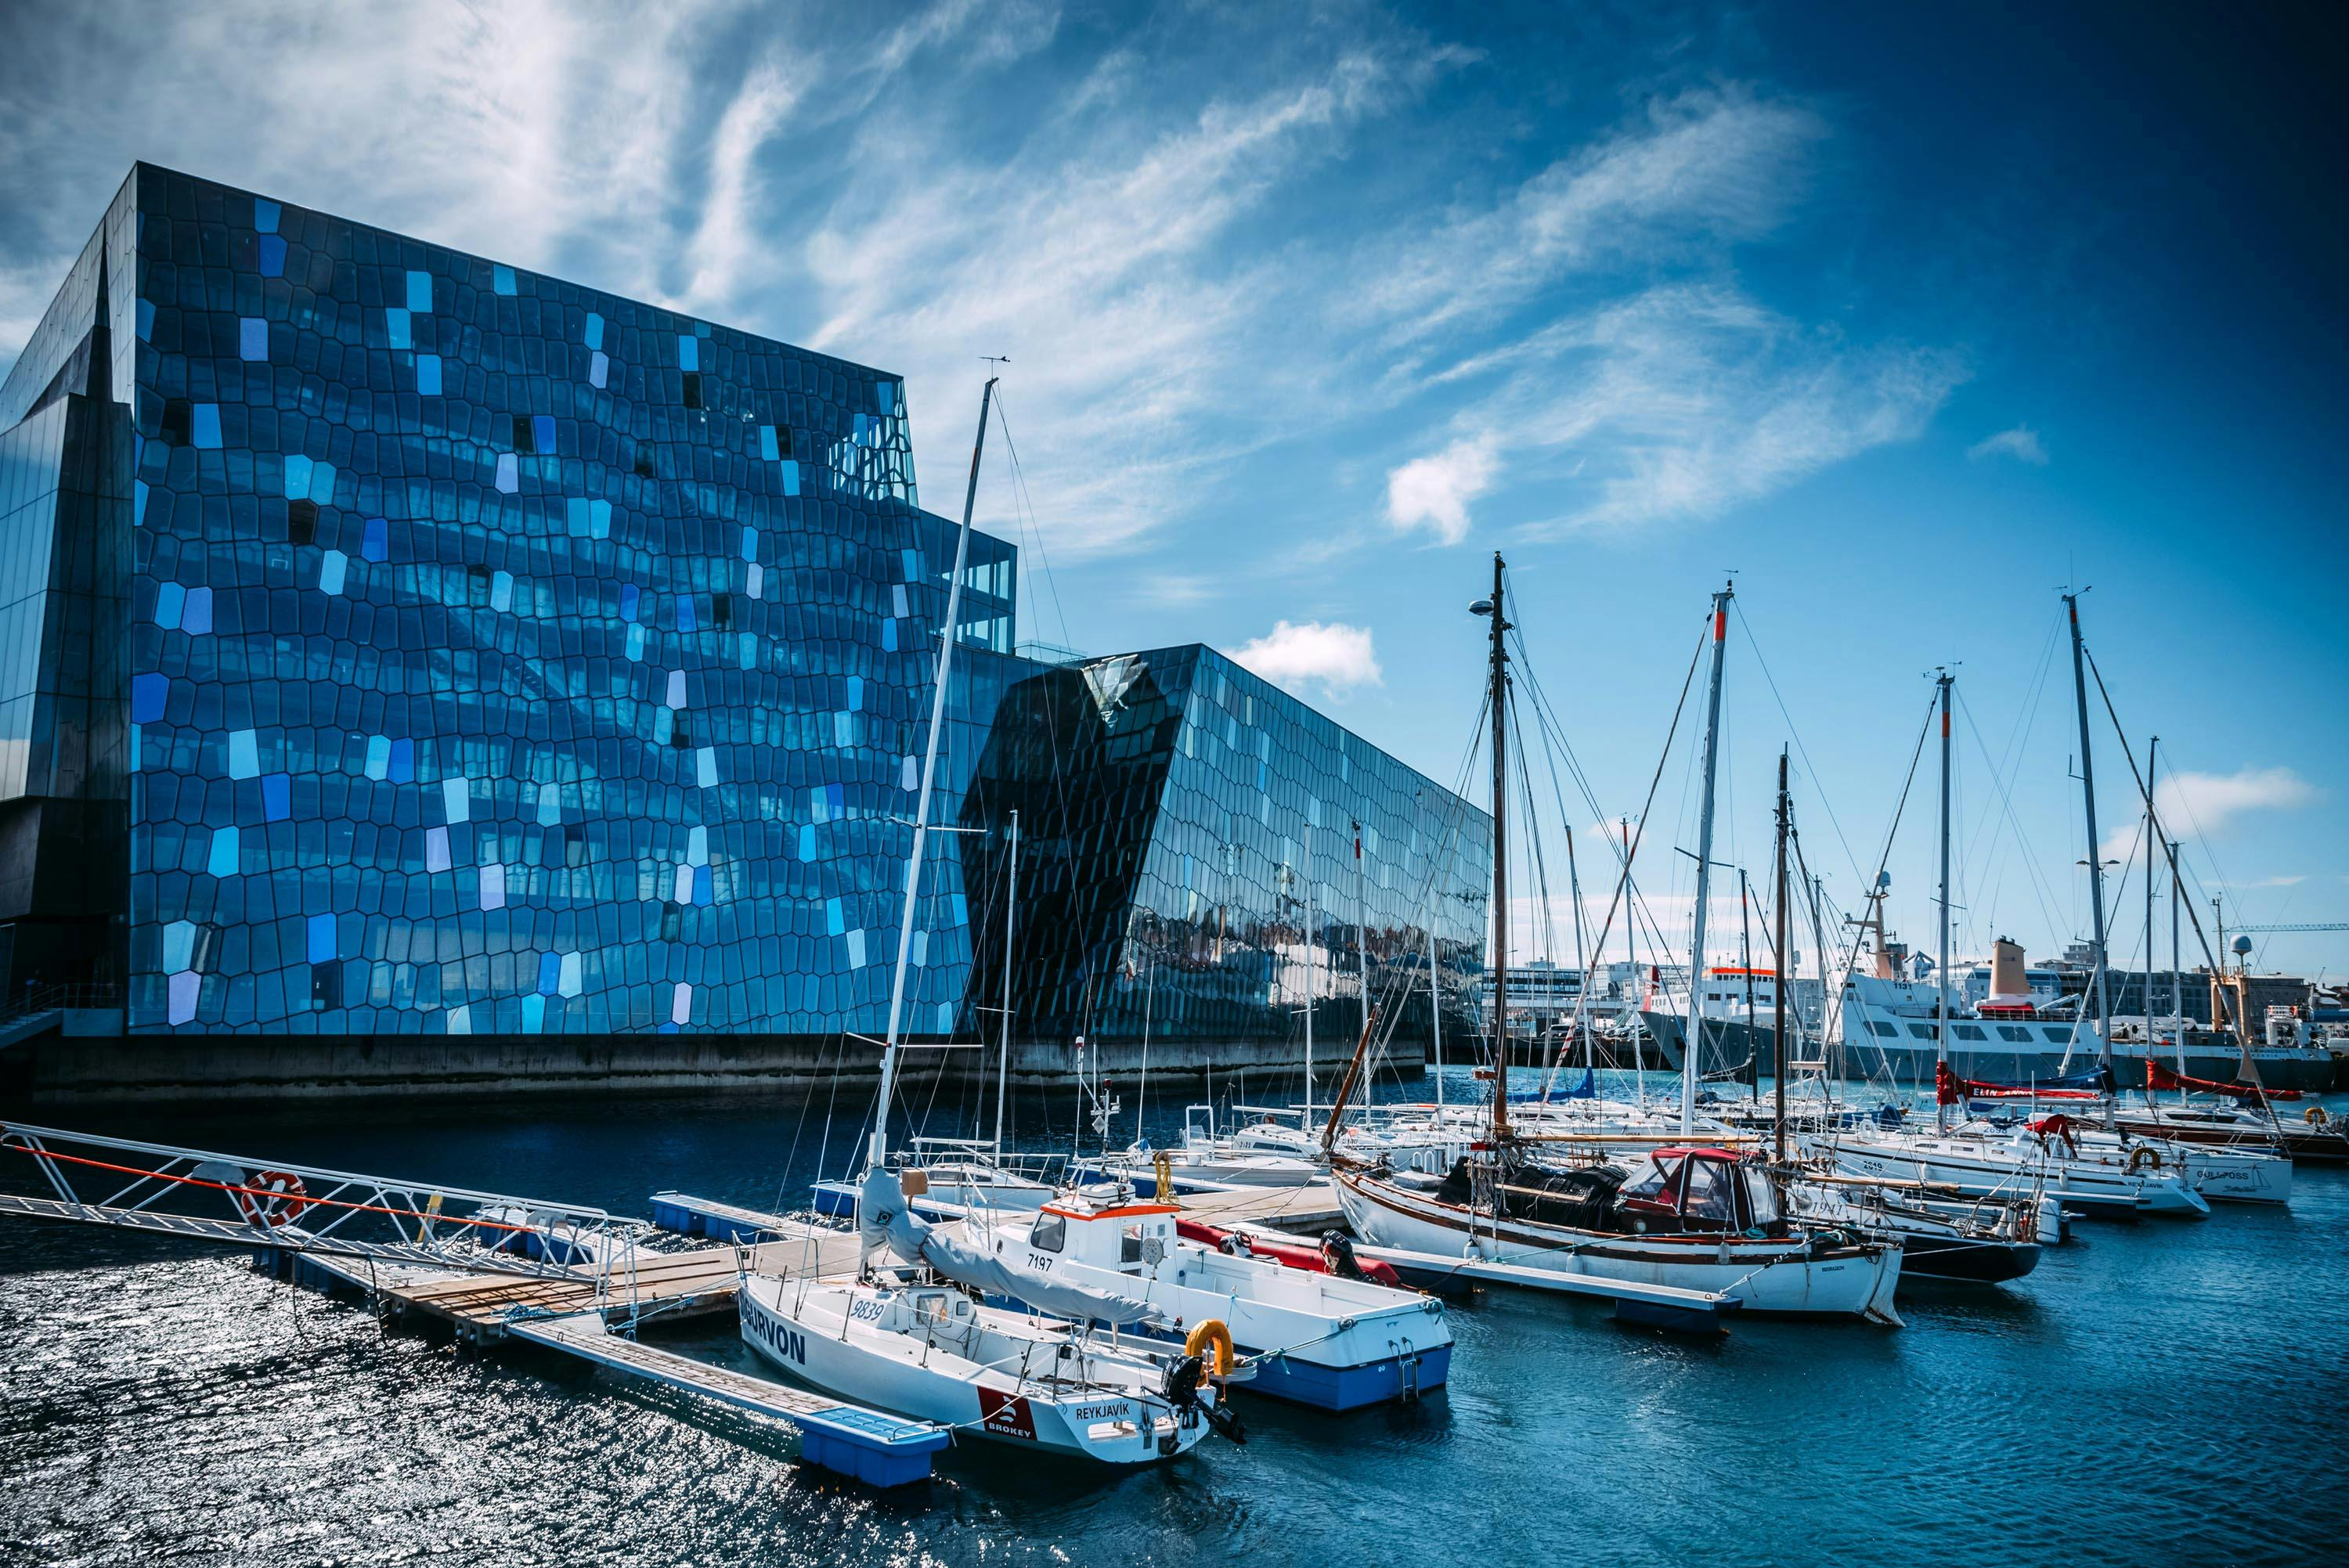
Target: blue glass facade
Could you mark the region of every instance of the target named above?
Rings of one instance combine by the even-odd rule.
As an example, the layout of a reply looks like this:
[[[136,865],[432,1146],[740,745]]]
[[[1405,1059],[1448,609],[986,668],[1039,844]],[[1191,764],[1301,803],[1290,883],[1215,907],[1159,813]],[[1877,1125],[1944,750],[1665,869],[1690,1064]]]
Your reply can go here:
[[[877,1031],[885,1020],[903,867],[955,529],[919,507],[902,382],[883,372],[144,164],[134,170],[0,392],[0,920],[14,944],[9,985],[79,979],[119,987],[129,1032],[611,1034],[683,1029],[799,1037]],[[1202,649],[1134,656],[1174,707],[1143,767],[1157,793],[1127,781],[1126,733],[1065,737],[1100,825],[1034,822],[1094,949],[1146,909],[1154,944],[1197,944],[1210,895],[1224,924],[1195,989],[1202,1027],[1273,1028],[1281,988],[1278,866],[1334,851],[1348,811],[1368,811],[1381,841],[1416,848],[1439,790]],[[988,827],[1019,776],[977,799],[973,774],[1037,754],[1000,722],[1041,723],[1066,687],[1112,678],[1014,658],[1014,550],[974,535],[938,810]],[[941,834],[913,948],[909,1025],[923,1035],[971,1026],[974,928],[988,931],[993,838]],[[1037,1024],[1118,1011],[1100,955],[1039,954]],[[1381,862],[1379,919],[1400,929],[1411,914]],[[1482,878],[1481,817],[1459,872]]]

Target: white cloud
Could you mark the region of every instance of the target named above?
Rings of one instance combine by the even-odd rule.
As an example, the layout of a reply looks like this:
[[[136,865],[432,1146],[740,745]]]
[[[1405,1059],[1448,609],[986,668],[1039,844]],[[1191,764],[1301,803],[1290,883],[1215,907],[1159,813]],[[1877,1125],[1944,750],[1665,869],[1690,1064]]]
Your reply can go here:
[[[2254,888],[2288,888],[2296,886],[2307,880],[2304,874],[2273,875],[2243,885]]]
[[[1488,437],[1454,441],[1441,453],[1412,460],[1392,470],[1388,476],[1386,512],[1394,529],[1404,533],[1424,526],[1444,544],[1456,544],[1469,531],[1468,503],[1490,489],[1494,476],[1493,443]]]
[[[2204,840],[2223,836],[2245,813],[2305,807],[2319,799],[2317,790],[2288,767],[2248,769],[2228,775],[2196,772],[2176,773],[2161,780],[2154,790],[2156,810],[2168,834],[2183,839],[2190,835]],[[2106,837],[2104,852],[2107,858],[2125,857],[2138,841],[2142,821],[2116,829]],[[2269,885],[2290,885],[2289,882],[2271,882]],[[2137,798],[2141,820],[2142,796]]]
[[[1293,624],[1283,619],[1268,634],[1227,653],[1234,660],[1276,684],[1296,689],[1315,684],[1333,696],[1347,694],[1361,685],[1382,685],[1382,674],[1375,655],[1371,631],[1340,623]]]
[[[2018,426],[1998,432],[1970,448],[1967,454],[1970,459],[1977,461],[1994,457],[2004,456],[2033,466],[2045,466],[2050,459],[2038,433],[2027,425]]]

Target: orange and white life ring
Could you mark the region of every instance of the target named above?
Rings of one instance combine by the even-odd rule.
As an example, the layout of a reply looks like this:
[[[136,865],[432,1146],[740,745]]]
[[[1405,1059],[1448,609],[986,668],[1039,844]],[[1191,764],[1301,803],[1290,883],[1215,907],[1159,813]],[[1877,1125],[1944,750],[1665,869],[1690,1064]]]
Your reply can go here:
[[[255,1172],[230,1191],[248,1223],[268,1230],[286,1225],[312,1203],[299,1177],[282,1171],[264,1170]]]

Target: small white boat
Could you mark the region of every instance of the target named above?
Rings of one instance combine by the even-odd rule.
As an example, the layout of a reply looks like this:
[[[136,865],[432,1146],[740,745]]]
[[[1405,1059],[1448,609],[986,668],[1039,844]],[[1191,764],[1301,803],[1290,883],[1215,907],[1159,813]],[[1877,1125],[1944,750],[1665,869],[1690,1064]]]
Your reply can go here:
[[[1210,1319],[1223,1322],[1237,1352],[1253,1368],[1248,1385],[1257,1391],[1335,1411],[1416,1396],[1446,1382],[1453,1339],[1439,1300],[1417,1292],[1227,1253],[1180,1236],[1176,1205],[1072,1192],[1059,1195],[1032,1218],[992,1224],[986,1233],[993,1253],[1016,1259],[1039,1274],[1127,1294],[1154,1308],[1166,1327],[1152,1331],[1174,1339]]]

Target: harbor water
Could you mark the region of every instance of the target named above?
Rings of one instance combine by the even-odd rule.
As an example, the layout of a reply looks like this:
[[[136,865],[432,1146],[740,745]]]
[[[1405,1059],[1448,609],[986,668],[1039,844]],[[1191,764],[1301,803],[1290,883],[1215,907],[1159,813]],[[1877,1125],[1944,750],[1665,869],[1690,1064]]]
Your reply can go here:
[[[2221,1207],[2206,1221],[2084,1225],[2023,1282],[1986,1290],[1902,1282],[1903,1330],[1744,1318],[1722,1339],[1680,1339],[1617,1326],[1602,1305],[1497,1291],[1451,1309],[1458,1346],[1450,1387],[1419,1404],[1335,1418],[1241,1395],[1251,1439],[1135,1472],[1097,1473],[976,1441],[945,1456],[932,1482],[882,1495],[800,1467],[789,1432],[537,1351],[464,1348],[382,1328],[367,1312],[270,1282],[233,1255],[73,1227],[0,1221],[0,1553],[6,1563],[1859,1563],[1877,1564],[2287,1563],[2333,1560],[2349,1529],[2340,1464],[2349,1447],[2349,1171],[2302,1165],[2288,1208]],[[846,1171],[865,1106],[839,1101],[560,1105],[406,1116],[343,1107],[272,1118],[76,1118],[93,1130],[644,1212],[666,1187],[767,1209],[799,1206],[816,1174]],[[729,1315],[659,1333],[663,1345],[749,1367]],[[1072,1136],[1066,1091],[1020,1106],[1022,1147]],[[938,1104],[927,1130],[967,1133],[976,1105]],[[1181,1096],[1151,1105],[1157,1137],[1179,1133]],[[31,1191],[30,1171],[3,1168],[0,1182]]]

